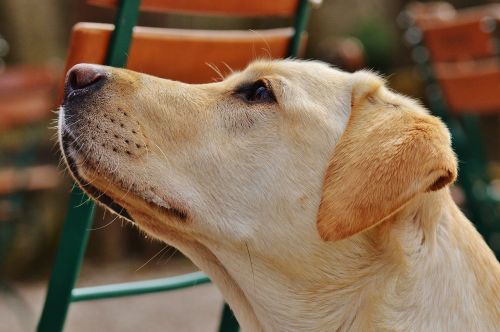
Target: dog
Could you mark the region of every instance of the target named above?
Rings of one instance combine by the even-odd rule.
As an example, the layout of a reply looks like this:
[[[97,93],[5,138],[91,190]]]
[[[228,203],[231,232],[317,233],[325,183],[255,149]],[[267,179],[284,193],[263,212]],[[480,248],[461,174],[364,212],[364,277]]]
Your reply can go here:
[[[75,65],[67,74],[64,100],[59,113],[59,137],[62,154],[75,181],[95,200],[152,236],[178,248],[211,278],[221,291],[244,331],[498,331],[500,327],[500,267],[491,250],[452,200],[448,187],[457,177],[457,160],[451,148],[449,132],[442,122],[415,101],[389,90],[382,78],[368,71],[346,73],[315,61],[283,60],[260,60],[216,83],[192,85],[109,67],[86,64]]]

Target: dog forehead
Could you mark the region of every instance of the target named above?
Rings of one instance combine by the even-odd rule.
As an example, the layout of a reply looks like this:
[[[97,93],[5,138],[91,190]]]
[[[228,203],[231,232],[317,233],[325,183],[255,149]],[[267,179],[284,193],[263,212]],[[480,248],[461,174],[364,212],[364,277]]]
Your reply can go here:
[[[235,76],[241,80],[254,80],[265,77],[276,77],[284,79],[294,84],[298,84],[307,86],[310,82],[317,82],[325,83],[339,81],[346,82],[349,74],[331,67],[327,64],[319,61],[299,60],[285,59],[287,60],[257,60],[251,63],[242,71],[228,77],[230,80]]]

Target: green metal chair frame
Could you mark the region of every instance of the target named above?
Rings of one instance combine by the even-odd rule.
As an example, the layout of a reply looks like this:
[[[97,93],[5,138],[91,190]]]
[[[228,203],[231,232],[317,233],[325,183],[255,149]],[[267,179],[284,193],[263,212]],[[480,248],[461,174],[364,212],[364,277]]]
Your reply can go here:
[[[453,137],[452,142],[453,147],[458,156],[460,172],[457,181],[464,193],[466,198],[465,206],[466,212],[486,241],[494,251],[496,256],[500,259],[500,197],[496,196],[490,188],[491,180],[487,165],[487,159],[483,147],[483,142],[480,128],[479,117],[473,114],[467,114],[455,115],[450,111],[443,93],[432,67],[432,60],[426,47],[422,31],[415,23],[410,20],[407,32],[412,49],[413,59],[416,63],[426,88],[425,92],[432,112],[443,120],[447,125]],[[491,38],[495,41],[495,29],[489,32]],[[497,57],[500,55],[497,49]]]
[[[54,332],[63,330],[70,302],[84,301],[127,296],[180,289],[210,282],[209,278],[201,272],[190,273],[178,276],[153,280],[79,288],[73,288],[78,277],[94,215],[95,205],[76,185],[71,193],[68,212],[66,216],[52,272],[49,283],[43,311],[37,327],[37,332]],[[115,21],[115,29],[111,38],[105,63],[110,66],[119,67],[125,67],[127,60],[127,54],[131,41],[133,28],[136,23],[139,12],[140,0],[121,0],[118,8]],[[310,10],[309,0],[300,0],[295,18],[294,27],[295,31],[289,47],[289,56],[296,57],[299,53],[301,36],[307,26]],[[224,304],[219,331],[239,331],[239,326],[228,305]]]

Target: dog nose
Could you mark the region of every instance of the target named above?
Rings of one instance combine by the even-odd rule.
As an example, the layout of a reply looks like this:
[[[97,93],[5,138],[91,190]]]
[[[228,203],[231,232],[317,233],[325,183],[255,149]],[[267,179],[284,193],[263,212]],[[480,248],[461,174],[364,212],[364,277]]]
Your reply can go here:
[[[83,89],[90,86],[94,85],[98,82],[104,79],[104,74],[102,70],[97,65],[85,64],[77,64],[71,68],[68,72],[67,77],[67,85],[72,91]]]

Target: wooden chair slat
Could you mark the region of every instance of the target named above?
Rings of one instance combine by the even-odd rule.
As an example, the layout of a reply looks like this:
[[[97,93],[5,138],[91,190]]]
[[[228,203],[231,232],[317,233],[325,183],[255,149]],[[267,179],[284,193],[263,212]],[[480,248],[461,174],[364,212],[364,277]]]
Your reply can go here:
[[[442,1],[427,3],[417,2],[413,2],[407,5],[405,12],[411,19],[413,23],[420,27],[425,24],[430,24],[442,22],[442,20],[449,19],[455,17],[456,13],[456,9],[450,4],[446,2]]]
[[[0,74],[0,95],[4,94],[9,95],[19,91],[24,92],[28,90],[35,90],[47,88],[54,88],[58,76],[56,69],[48,66],[26,66],[10,66]]]
[[[426,2],[428,3],[416,2],[410,3],[407,7],[406,12],[417,26],[422,29],[438,26],[456,21],[465,21],[478,20],[486,16],[490,16],[494,18],[500,17],[500,4],[490,4],[457,10],[448,2],[436,1],[438,2]]]
[[[470,20],[454,20],[430,27],[422,27],[425,43],[434,62],[447,61],[456,61],[490,57],[494,56],[496,51],[494,42],[491,36],[491,31],[488,31],[488,27],[487,18],[483,19],[482,18]]]
[[[441,63],[434,66],[436,77],[440,84],[448,105],[451,111],[457,113],[474,113],[478,114],[491,113],[498,113],[500,110],[500,67],[496,59],[490,59],[492,60],[479,63],[469,63],[470,67],[463,64],[451,64]]]
[[[22,191],[30,191],[51,189],[57,187],[61,181],[61,174],[54,165],[39,165],[37,166],[33,166],[22,168],[4,168],[0,169],[0,195],[4,195]]]
[[[252,60],[258,58],[282,58],[286,56],[289,43],[293,33],[293,28],[285,28],[257,31],[226,31],[182,30],[157,28],[135,27],[127,67],[129,69],[161,77],[191,83],[208,83],[218,79],[218,75],[209,65],[213,65],[220,68],[222,72],[227,74],[230,68],[234,70],[242,69]],[[74,27],[71,41],[70,52],[68,56],[67,69],[75,64],[84,62],[100,64],[104,62],[106,50],[113,26],[109,24],[87,23],[79,23]]]
[[[13,127],[35,123],[49,118],[55,108],[53,90],[37,90],[35,91],[29,91],[25,93],[19,93],[8,96],[0,96],[0,130],[4,130]]]
[[[279,0],[257,1],[214,0],[142,0],[140,9],[144,11],[165,12],[192,14],[232,15],[235,16],[293,16],[298,6],[298,0]],[[88,4],[107,7],[117,7],[119,0],[87,0]]]
[[[57,84],[59,78],[58,71],[51,67],[25,66],[14,66],[6,69],[0,76],[0,130],[11,128],[17,126],[29,124],[46,119],[51,115],[51,110],[55,108],[54,100]]]

